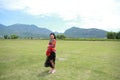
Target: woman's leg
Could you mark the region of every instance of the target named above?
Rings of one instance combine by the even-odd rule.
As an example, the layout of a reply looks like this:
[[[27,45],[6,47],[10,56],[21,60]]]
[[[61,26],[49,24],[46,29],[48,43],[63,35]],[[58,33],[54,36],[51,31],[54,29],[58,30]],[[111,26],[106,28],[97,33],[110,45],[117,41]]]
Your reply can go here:
[[[55,65],[53,61],[54,60],[50,60],[50,64],[51,70],[50,69],[48,73],[54,73],[55,71]]]
[[[55,69],[55,62],[54,64],[53,60],[50,60],[52,70],[53,69]]]
[[[52,70],[51,68],[51,73],[55,73],[55,64],[53,60],[50,60],[51,66]]]
[[[55,71],[55,60],[56,56],[54,52],[52,52],[49,58],[50,66],[51,68],[50,73],[54,73]]]

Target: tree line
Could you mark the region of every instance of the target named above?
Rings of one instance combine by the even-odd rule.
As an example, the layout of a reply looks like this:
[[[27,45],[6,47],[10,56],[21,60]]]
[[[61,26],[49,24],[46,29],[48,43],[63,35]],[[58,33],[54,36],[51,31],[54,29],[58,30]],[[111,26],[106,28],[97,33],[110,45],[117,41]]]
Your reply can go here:
[[[120,31],[118,32],[107,32],[107,37],[106,35],[107,39],[120,39]],[[20,37],[18,35],[14,34],[10,35],[4,35],[4,39],[18,39]],[[68,38],[63,34],[59,34],[55,37],[57,37],[57,39],[63,39]],[[31,38],[33,37],[29,38],[29,39],[33,39]]]
[[[4,39],[18,39],[20,37],[14,34],[11,35],[4,35]]]
[[[107,32],[107,39],[120,39],[120,31],[118,32]]]
[[[10,35],[5,35],[3,36],[5,40],[6,39],[18,39],[20,37],[18,35],[14,34]],[[58,34],[56,37],[58,38],[56,39],[65,39],[66,37],[66,36],[62,34]],[[25,37],[28,39],[33,39],[33,37]]]

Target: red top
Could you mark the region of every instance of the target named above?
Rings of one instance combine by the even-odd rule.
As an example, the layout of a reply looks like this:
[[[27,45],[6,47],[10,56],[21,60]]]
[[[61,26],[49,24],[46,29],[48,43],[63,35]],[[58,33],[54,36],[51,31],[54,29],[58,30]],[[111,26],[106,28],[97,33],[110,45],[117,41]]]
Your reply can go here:
[[[47,51],[46,52],[46,56],[50,56],[51,51],[52,52],[55,52],[56,50],[56,40],[54,38],[52,41],[51,39],[48,45]]]

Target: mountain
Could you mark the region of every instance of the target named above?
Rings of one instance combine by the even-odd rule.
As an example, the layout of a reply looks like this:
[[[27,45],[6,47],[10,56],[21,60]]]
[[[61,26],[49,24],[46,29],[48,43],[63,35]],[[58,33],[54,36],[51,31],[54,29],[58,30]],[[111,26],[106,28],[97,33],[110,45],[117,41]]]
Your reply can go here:
[[[32,38],[30,37],[35,38],[48,38],[50,33],[53,32],[45,28],[41,28],[36,26],[36,25],[19,24],[15,24],[7,26],[0,24],[0,37],[6,35],[16,34],[17,35],[21,38]],[[100,29],[90,28],[92,29],[86,29],[75,27],[73,27],[68,29],[63,33],[61,33],[55,32],[56,36],[58,34],[63,34],[67,37],[72,38],[105,38],[107,33],[108,32]]]
[[[14,34],[19,35],[17,36],[24,38],[22,37],[27,37],[40,38],[48,38],[49,34],[53,31],[51,31],[45,28],[40,28],[35,25],[20,24],[15,24],[8,26],[7,26],[0,24],[0,35],[9,35]]]
[[[93,28],[89,29],[78,28],[76,27],[71,27],[73,28],[68,29],[64,32],[65,36],[72,38],[105,38],[107,33],[108,32],[100,29]]]
[[[6,34],[5,33],[7,27],[1,24],[0,25],[0,33]]]

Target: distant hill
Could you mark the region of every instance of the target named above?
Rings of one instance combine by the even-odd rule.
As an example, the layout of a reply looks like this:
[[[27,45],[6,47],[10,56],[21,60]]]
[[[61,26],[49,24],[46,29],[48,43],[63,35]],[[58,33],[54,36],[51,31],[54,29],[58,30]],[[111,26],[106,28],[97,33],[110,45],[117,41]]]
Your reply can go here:
[[[64,33],[67,37],[74,38],[105,38],[107,33],[108,32],[100,29],[90,28],[92,29],[86,29],[74,27],[71,28],[66,30]]]
[[[0,35],[8,35],[15,34],[19,36],[20,37],[24,37],[28,38],[26,37],[40,38],[48,38],[49,34],[53,31],[51,31],[45,28],[40,28],[35,25],[31,25],[21,24],[15,24],[8,26],[7,26],[0,24]]]
[[[4,35],[8,35],[15,34],[19,36],[21,38],[31,38],[29,37],[36,38],[48,38],[49,36],[49,35],[52,31],[49,30],[45,28],[41,28],[36,26],[36,25],[19,24],[15,24],[7,26],[0,24],[0,37]],[[86,29],[75,27],[73,27],[68,29],[63,33],[61,33],[55,32],[56,36],[58,34],[63,34],[67,37],[72,38],[104,38],[106,37],[107,31],[106,31],[99,29],[92,28],[90,29]]]

